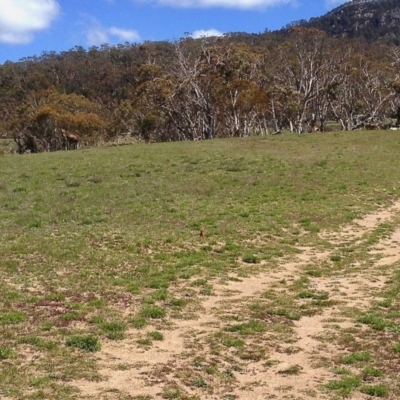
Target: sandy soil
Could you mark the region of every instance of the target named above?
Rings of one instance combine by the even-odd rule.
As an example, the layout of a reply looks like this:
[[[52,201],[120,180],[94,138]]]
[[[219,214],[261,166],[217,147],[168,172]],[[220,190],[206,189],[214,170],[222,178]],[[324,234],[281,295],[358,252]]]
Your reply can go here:
[[[334,395],[321,389],[321,385],[334,378],[333,369],[335,356],[340,350],[334,341],[319,340],[327,335],[354,326],[352,320],[343,315],[342,310],[354,307],[366,309],[384,286],[387,276],[374,266],[388,265],[400,260],[400,228],[369,251],[371,261],[364,270],[350,268],[345,274],[334,276],[310,277],[312,289],[329,294],[329,299],[338,301],[334,306],[322,308],[319,314],[293,321],[286,321],[290,339],[280,343],[271,336],[270,340],[263,335],[261,342],[254,341],[256,348],[265,347],[266,356],[261,359],[242,360],[240,369],[230,371],[226,378],[210,375],[206,385],[194,385],[190,374],[203,370],[194,361],[199,357],[205,363],[217,365],[220,371],[231,368],[230,359],[235,357],[230,348],[223,353],[213,350],[212,345],[213,336],[227,324],[226,317],[243,312],[244,306],[267,290],[283,280],[291,282],[298,278],[306,265],[318,265],[328,260],[332,252],[310,247],[298,248],[301,252],[292,260],[283,262],[271,271],[266,265],[265,272],[256,276],[214,283],[212,296],[203,297],[195,319],[173,319],[164,326],[150,326],[143,330],[131,329],[124,341],[106,341],[97,356],[101,375],[105,378],[100,382],[77,381],[73,384],[80,389],[82,398],[91,399],[150,399],[173,398],[173,389],[178,386],[182,393],[202,399],[246,399],[250,400],[267,399],[331,399]],[[358,243],[380,223],[393,221],[400,213],[400,201],[387,209],[383,209],[345,226],[338,232],[322,232],[321,237],[329,241],[333,247],[344,242]],[[154,341],[151,347],[138,346],[137,340],[156,328],[164,333],[164,341]],[[369,396],[357,392],[349,398],[356,400],[367,400]],[[163,397],[168,389],[171,397]],[[298,373],[291,373],[297,368]]]

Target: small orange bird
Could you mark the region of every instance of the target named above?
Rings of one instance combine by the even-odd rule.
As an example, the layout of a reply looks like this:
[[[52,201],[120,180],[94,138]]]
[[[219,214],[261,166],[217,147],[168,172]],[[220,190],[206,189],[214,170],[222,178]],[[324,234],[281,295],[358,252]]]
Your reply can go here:
[[[203,237],[204,235],[203,230],[201,230],[199,234],[200,237]]]

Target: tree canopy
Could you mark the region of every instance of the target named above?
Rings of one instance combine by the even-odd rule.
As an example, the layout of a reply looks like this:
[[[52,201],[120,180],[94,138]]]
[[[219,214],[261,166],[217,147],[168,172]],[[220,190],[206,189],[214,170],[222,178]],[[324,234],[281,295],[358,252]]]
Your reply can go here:
[[[280,34],[267,32],[259,35],[233,34],[220,38],[206,38],[198,40],[186,38],[173,42],[148,42],[140,45],[127,43],[113,47],[107,45],[85,49],[78,47],[62,53],[47,52],[38,57],[26,58],[16,63],[7,62],[0,66],[0,107],[2,114],[0,133],[14,138],[20,151],[52,151],[64,148],[62,130],[75,131],[82,139],[83,144],[89,145],[109,140],[121,134],[128,134],[147,142],[208,139],[222,137],[274,134],[286,129],[294,133],[328,129],[326,121],[333,120],[345,131],[367,125],[382,126],[388,118],[399,117],[400,53],[395,45],[381,42],[367,43],[364,39],[332,38],[320,29],[293,26]]]

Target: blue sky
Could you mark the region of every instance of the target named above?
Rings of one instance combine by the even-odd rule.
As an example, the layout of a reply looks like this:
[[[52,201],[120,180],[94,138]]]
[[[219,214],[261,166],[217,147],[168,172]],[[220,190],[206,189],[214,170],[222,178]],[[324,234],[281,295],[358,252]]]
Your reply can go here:
[[[107,43],[113,45],[128,42],[137,42],[160,40],[176,40],[188,34],[194,37],[222,34],[232,32],[260,33],[268,29],[273,30],[278,29],[293,21],[319,16],[347,1],[341,0],[0,0],[0,65],[6,61],[18,61],[24,57],[39,56],[44,52],[54,51],[59,52],[68,50],[78,46],[86,48]]]

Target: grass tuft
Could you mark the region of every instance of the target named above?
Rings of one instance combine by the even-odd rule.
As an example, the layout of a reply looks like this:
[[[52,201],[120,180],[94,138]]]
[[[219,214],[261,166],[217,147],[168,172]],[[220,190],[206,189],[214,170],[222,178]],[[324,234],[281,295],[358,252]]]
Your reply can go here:
[[[363,385],[360,389],[361,392],[368,395],[376,397],[386,397],[389,393],[389,387],[383,384],[380,384],[376,385]]]
[[[145,305],[141,308],[140,312],[140,316],[144,318],[156,319],[160,319],[165,317],[166,313],[165,309],[155,305]]]
[[[253,320],[246,323],[231,325],[225,328],[226,331],[231,332],[235,332],[245,336],[250,335],[254,335],[256,334],[265,332],[267,328],[265,323],[260,321]]]
[[[161,332],[157,331],[152,331],[147,334],[149,338],[154,339],[152,340],[160,341],[164,340],[164,336]]]
[[[90,335],[86,336],[74,336],[67,338],[66,343],[67,347],[73,347],[90,352],[95,352],[100,350],[101,346],[99,340],[95,337],[94,337]]]
[[[11,312],[0,314],[0,325],[15,324],[21,323],[21,322],[25,321],[26,317],[25,316],[22,312],[16,311],[11,311]]]
[[[12,350],[10,348],[6,347],[0,347],[0,360],[4,360],[14,358],[14,354]]]
[[[125,338],[125,332],[127,328],[127,326],[124,322],[120,321],[112,321],[110,322],[100,321],[99,326],[101,329],[105,334],[107,338],[115,340],[121,340]]]
[[[372,357],[370,353],[368,352],[355,352],[353,353],[342,357],[341,362],[345,364],[354,364],[360,362],[365,362],[370,361]]]
[[[336,391],[341,395],[345,397],[349,396],[350,394],[354,389],[359,387],[361,383],[360,378],[352,376],[344,376],[343,378],[339,380],[335,380],[328,382],[325,386],[327,389]]]

